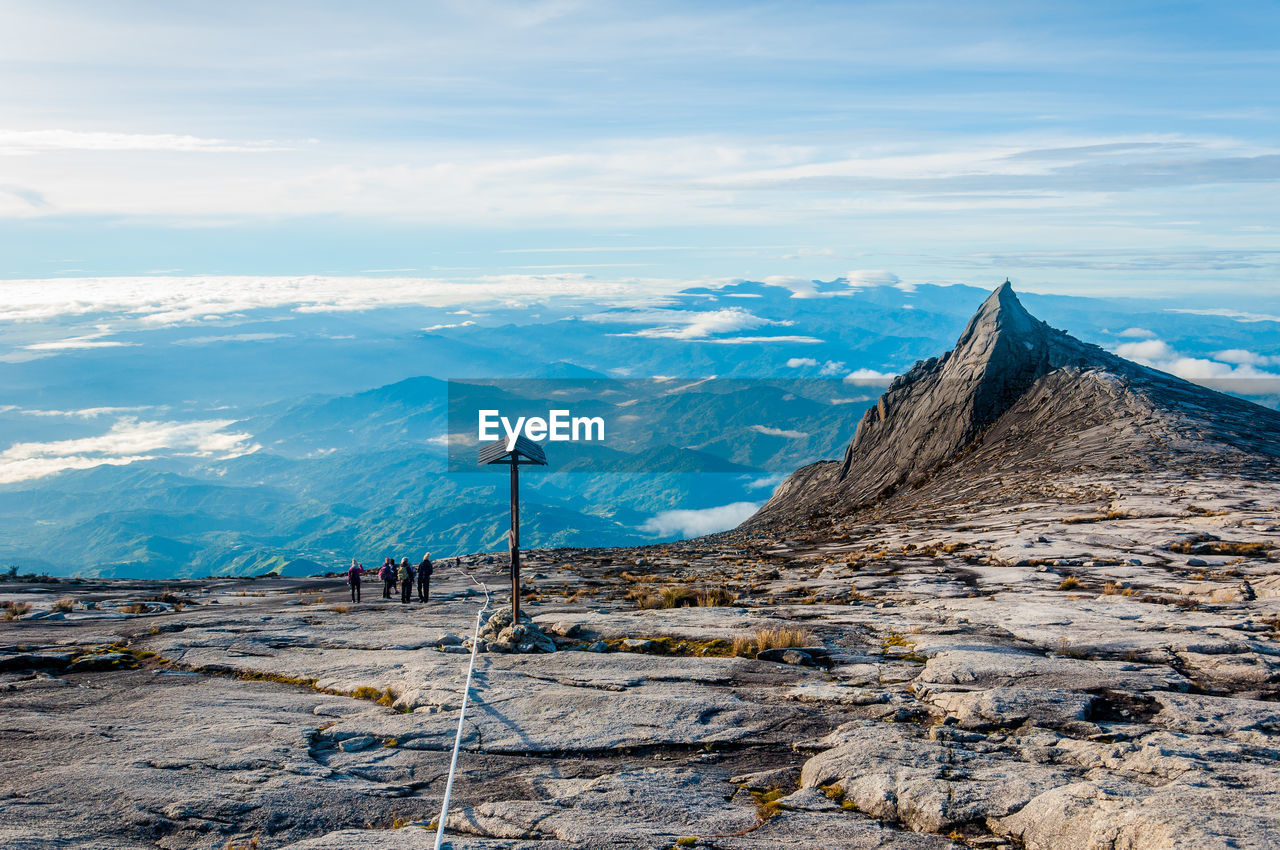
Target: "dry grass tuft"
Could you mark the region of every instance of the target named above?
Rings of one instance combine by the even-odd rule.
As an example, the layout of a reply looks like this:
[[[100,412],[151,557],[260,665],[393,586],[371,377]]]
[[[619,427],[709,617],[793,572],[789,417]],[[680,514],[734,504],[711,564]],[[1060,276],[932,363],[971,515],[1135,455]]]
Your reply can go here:
[[[15,620],[31,611],[31,603],[6,601],[0,605],[3,610],[3,619],[7,621]]]
[[[668,585],[658,589],[643,587],[633,587],[626,592],[625,598],[634,603],[637,609],[646,610],[704,607],[720,607],[732,604],[737,599],[736,595],[724,588],[699,589],[691,587],[681,587]]]
[[[646,610],[658,609],[663,607],[663,600],[651,590],[646,588],[634,588],[628,591],[625,598],[634,602],[637,609]]]
[[[724,588],[713,588],[698,593],[698,607],[722,607],[730,605],[736,600],[736,595]]]
[[[1068,576],[1061,581],[1057,588],[1060,591],[1067,591],[1079,588],[1080,586],[1080,580],[1073,576]]]
[[[816,641],[813,635],[805,629],[797,627],[783,627],[758,629],[754,635],[741,635],[734,638],[733,651],[734,656],[748,657],[769,649],[786,648],[796,648],[815,645]]]
[[[662,608],[668,609],[686,607],[698,607],[698,592],[691,588],[679,588],[668,586],[661,589]]]
[[[63,597],[53,603],[52,610],[57,612],[68,613],[74,610],[75,604],[75,600],[70,597]]]
[[[1168,550],[1182,554],[1205,555],[1228,555],[1246,557],[1262,557],[1272,548],[1271,544],[1264,542],[1201,541],[1196,542],[1180,542],[1169,546]]]
[[[1104,587],[1103,595],[1110,595],[1135,596],[1139,594],[1137,590],[1127,584],[1108,581]]]

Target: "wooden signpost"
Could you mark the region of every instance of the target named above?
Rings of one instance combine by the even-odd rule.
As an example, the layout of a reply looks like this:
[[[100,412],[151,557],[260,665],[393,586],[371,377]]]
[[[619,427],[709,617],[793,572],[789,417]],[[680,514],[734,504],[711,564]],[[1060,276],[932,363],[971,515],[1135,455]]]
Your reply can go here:
[[[523,436],[518,436],[513,448],[509,449],[505,440],[498,440],[479,448],[479,465],[493,465],[504,464],[510,466],[510,507],[511,523],[509,535],[509,545],[512,583],[512,626],[519,624],[520,585],[519,566],[520,562],[519,513],[518,491],[519,477],[518,468],[523,465],[547,465],[546,457],[542,447]]]

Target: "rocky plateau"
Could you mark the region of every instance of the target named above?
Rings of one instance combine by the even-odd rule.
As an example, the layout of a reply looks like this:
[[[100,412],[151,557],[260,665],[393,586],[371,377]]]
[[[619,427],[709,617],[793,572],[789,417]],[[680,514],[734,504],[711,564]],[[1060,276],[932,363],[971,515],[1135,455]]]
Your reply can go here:
[[[640,548],[536,550],[525,554],[524,624],[498,614],[482,633],[445,837],[453,848],[997,848],[1145,850],[1280,847],[1280,492],[1274,437],[1280,416],[1093,351],[1035,323],[1003,288],[982,309],[953,354],[913,369],[868,415],[845,460],[801,469],[745,527],[708,538]],[[0,585],[0,701],[5,769],[0,774],[0,845],[16,848],[414,848],[430,846],[445,784],[478,613],[503,607],[505,556],[475,555],[439,563],[429,604],[384,600],[373,582],[354,605],[341,578],[204,579],[166,583],[14,577]]]

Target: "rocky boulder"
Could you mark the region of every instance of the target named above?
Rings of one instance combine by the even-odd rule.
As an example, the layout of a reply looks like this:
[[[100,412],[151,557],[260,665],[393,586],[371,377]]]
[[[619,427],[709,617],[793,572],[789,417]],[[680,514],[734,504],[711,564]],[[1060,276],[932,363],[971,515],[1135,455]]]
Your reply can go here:
[[[479,630],[480,651],[515,653],[551,653],[558,650],[554,640],[544,632],[526,615],[522,613],[518,623],[513,623],[511,606],[504,606],[492,612]],[[472,642],[469,638],[461,644],[468,649],[472,648]]]

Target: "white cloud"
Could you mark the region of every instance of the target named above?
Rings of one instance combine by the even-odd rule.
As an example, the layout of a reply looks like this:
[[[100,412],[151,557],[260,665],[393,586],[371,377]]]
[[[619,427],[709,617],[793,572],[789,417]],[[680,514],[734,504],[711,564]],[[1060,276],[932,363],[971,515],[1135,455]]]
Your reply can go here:
[[[298,277],[225,276],[16,279],[4,281],[4,299],[0,307],[0,322],[109,314],[153,327],[215,320],[264,308],[289,308],[305,313],[360,311],[389,306],[412,305],[443,308],[480,304],[522,306],[546,300],[587,304],[646,305],[694,284],[691,280],[629,278],[602,280],[584,274],[548,274],[544,275],[495,275],[457,279],[304,276]]]
[[[196,346],[214,344],[222,342],[265,342],[288,338],[292,338],[295,334],[285,333],[264,333],[246,333],[190,337],[185,339],[175,340],[174,344]]]
[[[845,297],[854,295],[861,289],[871,287],[891,286],[904,292],[915,292],[917,284],[904,282],[895,273],[885,270],[855,270],[844,273],[842,282],[837,282],[833,288],[822,289],[822,282],[807,278],[788,276],[768,276],[759,281],[767,285],[788,289],[792,294],[791,298],[804,299]],[[741,281],[717,281],[719,285]]]
[[[101,335],[89,335],[37,343],[24,346],[24,350],[42,352],[103,348],[124,347],[137,345],[137,343],[100,339]]]
[[[1264,366],[1271,365],[1280,365],[1280,355],[1273,356],[1263,355],[1244,349],[1230,349],[1213,353],[1213,357],[1219,360],[1236,365]]]
[[[744,223],[766,220],[760,209],[737,202],[743,188],[711,183],[719,175],[731,180],[743,167],[789,162],[802,148],[697,138],[593,140],[578,147],[543,148],[502,143],[432,144],[429,151],[365,145],[355,157],[341,142],[281,156],[220,156],[203,159],[199,169],[190,168],[192,151],[246,153],[282,147],[185,136],[76,133],[15,137],[10,153],[61,151],[59,156],[26,156],[21,168],[0,164],[0,184],[12,184],[18,191],[0,195],[0,215],[27,217],[55,214],[82,214],[211,218],[335,214],[408,218],[424,222],[481,224],[558,221],[597,225],[604,218],[618,225],[687,222]],[[102,150],[150,152],[108,168],[101,167]]]
[[[844,382],[859,386],[876,386],[889,384],[897,376],[893,373],[888,373],[866,368],[859,368],[845,376]]]
[[[472,320],[468,320],[458,323],[446,323],[433,325],[423,328],[423,332],[431,332],[439,330],[475,326],[476,322]]]
[[[25,409],[8,406],[2,409],[15,411],[30,416],[54,418],[96,418],[106,415],[119,415],[125,413],[137,413],[151,408],[146,406],[126,407],[98,407],[73,410],[39,409]]]
[[[1213,182],[1218,173],[1269,179],[1272,147],[1207,138],[1144,146],[1132,137],[1046,139],[1038,131],[1019,138],[986,134],[947,139],[945,145],[913,139],[870,142],[863,146],[715,135],[618,138],[581,137],[577,143],[514,142],[509,136],[408,145],[404,139],[328,139],[325,144],[240,141],[189,135],[44,130],[9,132],[0,150],[26,154],[56,151],[59,155],[0,157],[0,216],[22,217],[60,215],[163,216],[203,222],[331,214],[455,225],[578,224],[595,229],[604,221],[615,227],[767,225],[847,224],[851,218],[888,221],[887,213],[996,209],[1074,209],[1098,207],[1104,194],[1159,185]],[[1131,144],[1136,167],[1122,170],[1087,150],[1117,140]],[[144,153],[115,158],[104,168],[103,151]],[[203,152],[231,154],[205,157],[192,169],[191,154]],[[991,222],[972,215],[950,226]],[[1053,157],[1038,156],[1049,146],[1060,149]],[[801,280],[796,297],[813,290]],[[260,151],[293,151],[264,157]]]
[[[138,421],[131,418],[119,419],[108,432],[96,436],[58,441],[17,443],[0,453],[0,483],[11,483],[49,476],[65,470],[90,468],[102,465],[122,465],[163,456],[204,457],[227,459],[256,451],[259,447],[250,443],[251,434],[225,431],[235,420],[209,420],[189,422]]]
[[[701,536],[736,527],[754,514],[760,505],[752,502],[736,502],[727,505],[703,509],[684,509],[664,511],[645,522],[640,529],[646,532],[663,536],[676,535],[686,538]]]
[[[841,373],[845,368],[845,363],[837,361],[826,361],[818,372],[822,376],[831,376]]]
[[[797,299],[835,298],[853,296],[857,291],[856,287],[844,284],[837,284],[835,288],[820,289],[821,282],[812,279],[792,276],[766,276],[760,282],[766,285],[787,289],[792,293],[791,297]]]
[[[664,328],[652,328],[638,333],[643,336],[666,337],[685,339],[699,339],[718,334],[724,334],[778,324],[789,324],[759,317],[741,308],[728,308],[728,309],[690,314],[687,319],[677,313],[675,321],[684,325]]]
[[[1155,332],[1142,328],[1132,327],[1119,332],[1118,336],[1126,338],[1152,338],[1156,336]]]
[[[901,286],[901,281],[897,274],[884,270],[854,270],[847,272],[844,276],[852,286],[874,287],[879,286]]]
[[[78,131],[54,129],[50,130],[0,130],[0,155],[22,155],[60,151],[107,151],[232,152],[236,153],[280,151],[294,149],[274,142],[258,142],[238,143],[220,139],[201,138],[189,135]]]
[[[760,489],[767,488],[771,490],[787,478],[787,473],[779,473],[747,481],[746,485],[748,489]]]
[[[787,430],[761,425],[752,425],[748,429],[759,433],[772,436],[783,437],[789,439],[803,439],[808,437],[809,433],[796,430]]]
[[[812,337],[720,337],[716,336],[769,326],[790,326],[793,322],[761,318],[739,306],[713,311],[687,311],[659,309],[620,311],[593,314],[581,317],[587,321],[606,323],[633,324],[662,323],[640,330],[616,335],[652,338],[733,343],[767,341],[812,341]]]
[[[674,387],[665,389],[663,395],[672,395],[690,390],[696,388],[716,379],[717,375],[711,375],[688,383],[684,383]],[[621,403],[617,406],[625,406],[637,403],[640,399],[633,399]],[[658,377],[653,380],[660,383],[665,383],[674,380],[663,377]]]
[[[1280,322],[1280,315],[1257,313],[1224,308],[1207,309],[1169,308],[1169,312],[1230,318],[1245,323],[1268,322]]]
[[[10,459],[0,455],[0,484],[7,484],[47,477],[66,471],[93,468],[107,465],[116,466],[156,459],[153,455],[120,456],[75,456],[37,457]]]
[[[1177,352],[1165,342],[1157,338],[1153,338],[1145,341],[1119,344],[1113,352],[1122,357],[1151,365],[1156,361],[1169,361],[1178,357]]]
[[[1220,360],[1184,355],[1162,340],[1155,339],[1117,345],[1113,351],[1119,356],[1193,382],[1228,391],[1259,395],[1280,390],[1280,375],[1256,368],[1269,360],[1244,350],[1229,350],[1213,355]],[[1229,355],[1225,359],[1219,355]]]
[[[827,361],[823,363],[813,358],[790,358],[786,363],[787,368],[812,368],[821,366],[818,372],[820,376],[831,376],[839,374],[846,368],[844,362],[834,361]]]
[[[720,344],[747,344],[772,343],[820,344],[826,341],[816,337],[797,335],[779,335],[777,336],[747,336],[703,339],[697,341]]]
[[[789,276],[766,276],[762,282],[767,285],[784,288],[792,292],[792,298],[808,298],[821,297],[817,287],[817,282],[809,278]]]

